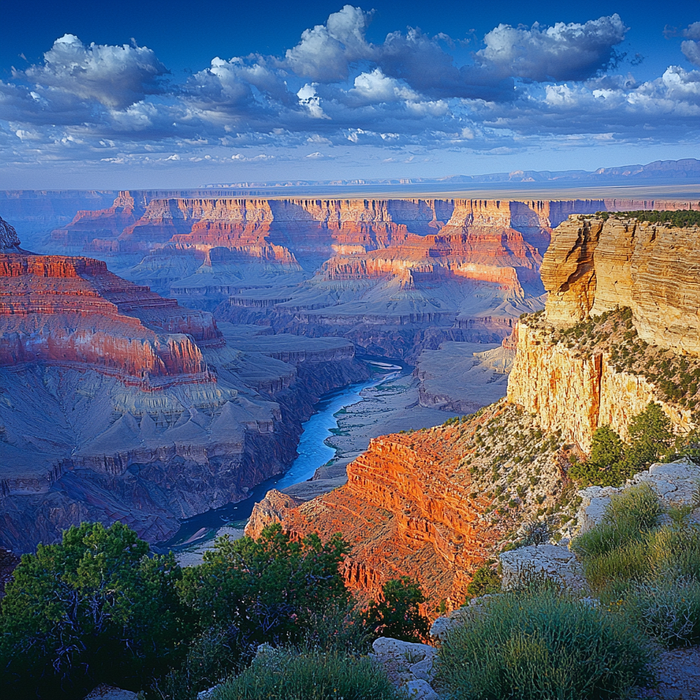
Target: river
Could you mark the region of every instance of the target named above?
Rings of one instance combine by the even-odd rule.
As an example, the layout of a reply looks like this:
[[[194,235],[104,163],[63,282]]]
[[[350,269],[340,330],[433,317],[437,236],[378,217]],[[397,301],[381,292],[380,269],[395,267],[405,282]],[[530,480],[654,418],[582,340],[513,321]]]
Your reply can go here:
[[[361,392],[368,388],[378,386],[399,376],[410,369],[382,360],[368,360],[374,375],[371,380],[351,385],[325,394],[316,405],[314,414],[302,425],[303,430],[297,450],[298,456],[286,472],[268,479],[252,489],[247,499],[211,510],[183,521],[179,530],[169,541],[159,544],[157,548],[162,550],[171,549],[176,550],[212,536],[226,523],[240,528],[250,516],[255,503],[261,500],[269,490],[274,488],[280,490],[312,478],[318,468],[335,458],[335,449],[326,444],[326,440],[338,426],[336,415],[345,408],[362,401]]]

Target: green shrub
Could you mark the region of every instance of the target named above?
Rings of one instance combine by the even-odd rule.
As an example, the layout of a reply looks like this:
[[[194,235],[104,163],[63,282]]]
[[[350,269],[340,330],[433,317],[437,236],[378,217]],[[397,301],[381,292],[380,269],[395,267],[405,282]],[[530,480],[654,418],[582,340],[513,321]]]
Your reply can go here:
[[[700,582],[697,578],[682,577],[678,578],[635,582],[625,594],[624,603],[624,611],[636,626],[665,646],[673,647],[700,643]]]
[[[36,554],[24,554],[2,601],[0,620],[0,675],[5,674],[0,680],[4,690],[16,689],[15,697],[81,697],[94,686],[103,682],[136,688],[180,659],[190,632],[186,609],[179,603],[175,586],[182,573],[172,555],[148,557],[149,546],[126,526],[118,522],[106,530],[100,523],[87,523],[65,530],[61,544],[39,545]]]
[[[633,628],[623,619],[552,591],[540,590],[519,594],[505,594],[489,601],[487,614],[452,632],[445,641],[439,652],[438,678],[452,695],[463,700],[501,700],[506,697],[521,700],[581,700],[622,697],[633,686],[647,686],[652,680],[650,651]]]
[[[467,597],[468,599],[494,593],[500,591],[501,587],[501,578],[493,566],[495,564],[494,560],[489,560],[476,570],[470,582],[467,587]]]
[[[643,540],[646,533],[656,526],[661,512],[661,508],[658,497],[647,484],[642,484],[628,489],[622,493],[612,497],[600,524],[575,539],[572,543],[572,548],[582,559],[586,578],[594,588],[604,587],[607,583],[614,579],[624,580],[638,578],[648,573],[650,569],[646,544]]]
[[[203,564],[185,570],[180,588],[183,599],[199,617],[202,627],[236,629],[242,651],[247,644],[297,642],[302,638],[315,616],[330,607],[348,602],[349,596],[338,568],[348,548],[339,535],[333,537],[324,545],[316,534],[310,535],[300,542],[292,541],[278,523],[267,527],[256,541],[248,537],[233,541],[226,537],[217,539],[214,549],[205,553]]]
[[[671,524],[658,526],[660,510],[658,499],[648,487],[638,486],[612,500],[600,524],[574,541],[571,546],[581,557],[588,582],[607,606],[662,644],[669,646],[697,643],[700,639],[700,527],[688,524],[687,518],[693,507],[670,508]]]
[[[241,655],[239,640],[236,635],[226,630],[216,629],[207,629],[189,645],[185,660],[177,669],[173,669],[162,678],[156,680],[151,687],[152,694],[160,700],[196,700],[198,692],[208,689],[219,683],[241,668],[245,660]]]
[[[257,656],[252,665],[237,677],[227,682],[216,692],[213,700],[399,700],[399,696],[384,672],[377,668],[370,659],[335,653],[325,654],[317,652],[272,649]]]
[[[628,431],[630,438],[630,447],[626,460],[629,465],[630,469],[639,471],[658,460],[670,450],[673,437],[670,420],[657,403],[650,402],[643,412],[633,417],[629,424]]]
[[[385,636],[411,642],[418,642],[423,641],[428,637],[429,621],[420,611],[420,606],[426,600],[418,584],[412,581],[406,575],[398,579],[391,579],[383,586],[382,595],[380,602],[371,601],[363,616],[365,623],[375,636]]]

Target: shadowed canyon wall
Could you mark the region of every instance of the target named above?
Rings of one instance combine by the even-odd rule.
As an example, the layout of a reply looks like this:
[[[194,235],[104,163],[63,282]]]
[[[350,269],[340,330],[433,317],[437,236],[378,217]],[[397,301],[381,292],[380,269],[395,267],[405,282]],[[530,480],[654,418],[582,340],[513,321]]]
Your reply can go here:
[[[308,339],[278,334],[260,350],[238,350],[236,328],[221,331],[207,311],[188,309],[109,272],[104,262],[90,258],[32,254],[21,250],[15,230],[0,219],[0,363],[0,545],[22,551],[59,539],[62,529],[85,520],[124,521],[153,543],[167,538],[179,528],[178,520],[246,497],[250,488],[284,469],[292,461],[302,424],[322,393],[367,377],[367,368],[355,361],[353,344],[340,339]]]

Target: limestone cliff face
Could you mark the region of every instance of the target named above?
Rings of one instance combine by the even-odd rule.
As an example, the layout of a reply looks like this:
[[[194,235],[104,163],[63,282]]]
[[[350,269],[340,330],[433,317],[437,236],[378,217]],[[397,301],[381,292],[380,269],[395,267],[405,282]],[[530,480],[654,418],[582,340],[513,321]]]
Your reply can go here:
[[[589,450],[593,433],[599,426],[608,425],[625,437],[631,418],[645,409],[650,401],[659,402],[678,430],[685,432],[691,427],[691,412],[661,400],[657,388],[642,376],[616,370],[608,352],[584,356],[560,343],[552,343],[540,329],[529,327],[525,321],[518,325],[518,341],[516,357],[508,382],[508,399],[536,415],[543,428],[550,431],[561,430],[564,441],[576,443],[585,453]]]
[[[694,427],[694,419],[688,407],[667,401],[657,385],[642,374],[619,369],[611,356],[616,346],[595,346],[582,353],[575,343],[565,343],[563,338],[551,332],[551,327],[562,329],[620,307],[632,309],[632,333],[653,347],[696,356],[700,354],[700,280],[696,270],[700,244],[700,231],[697,227],[674,228],[615,217],[606,220],[573,216],[555,230],[541,269],[543,283],[549,294],[543,323],[527,319],[519,325],[517,353],[508,388],[508,399],[536,414],[543,427],[549,430],[561,429],[565,438],[587,451],[594,431],[606,423],[624,437],[631,418],[652,401],[660,403],[678,432],[684,433]]]
[[[632,308],[634,326],[644,341],[682,352],[700,354],[700,316],[697,312],[700,301],[700,278],[695,265],[700,251],[700,231],[699,227],[678,228],[611,217],[606,221],[573,217],[557,229],[542,265],[542,280],[549,294],[547,305],[547,318],[553,325],[566,326],[585,318],[590,314],[597,315],[621,305]]]

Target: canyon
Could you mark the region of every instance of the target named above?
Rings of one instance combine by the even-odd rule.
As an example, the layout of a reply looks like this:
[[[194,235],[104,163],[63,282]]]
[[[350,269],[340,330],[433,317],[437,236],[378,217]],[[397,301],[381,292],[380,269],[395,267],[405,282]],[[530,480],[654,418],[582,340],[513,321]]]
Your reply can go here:
[[[90,203],[66,221],[64,201],[45,216],[59,225],[29,239],[39,253],[26,252],[10,223],[3,226],[0,253],[0,456],[0,545],[23,551],[57,538],[64,527],[84,519],[127,522],[152,543],[165,540],[177,530],[179,520],[245,497],[253,486],[284,470],[293,458],[302,424],[324,392],[367,378],[369,369],[356,355],[403,359],[416,366],[407,404],[395,403],[402,416],[423,409],[433,425],[444,415],[472,412],[503,397],[516,346],[524,347],[527,327],[516,328],[519,315],[543,309],[545,290],[539,272],[553,232],[569,225],[571,215],[592,216],[603,209],[659,207],[659,201],[576,200],[568,201],[512,201],[456,199],[240,199],[221,192],[124,191],[102,207],[109,193],[85,193],[68,199]],[[387,538],[384,552],[421,542],[436,574],[431,595],[457,601],[471,573],[522,514],[510,501],[531,513],[554,504],[563,487],[560,452],[548,451],[546,489],[525,500],[513,491],[505,506],[482,502],[490,486],[478,476],[454,495],[451,510],[437,512],[452,487],[442,472],[463,469],[451,450],[438,449],[441,428],[421,431],[422,453],[409,460],[416,437],[379,437],[377,430],[390,421],[368,427],[369,450],[348,467],[348,485],[322,498],[362,497],[393,458],[390,474],[406,486],[392,506],[413,514]],[[381,566],[357,565],[355,581],[382,581]],[[450,430],[467,453],[479,430],[467,426]],[[343,483],[344,464],[326,473],[328,484]],[[386,484],[374,489],[374,509],[390,494]],[[457,504],[463,501],[484,510],[476,520]],[[435,468],[435,478],[428,488],[417,475]],[[490,421],[509,413],[511,403],[494,409]],[[473,456],[474,467],[485,471],[489,457]],[[456,519],[464,518],[464,531],[454,530]],[[499,536],[480,540],[489,527]]]
[[[63,529],[82,520],[124,521],[152,542],[165,540],[179,528],[179,519],[244,498],[251,487],[286,468],[293,457],[301,425],[322,393],[368,376],[366,365],[356,361],[353,345],[341,339],[310,339],[282,334],[258,342],[255,351],[236,348],[255,336],[222,322],[220,329],[209,312],[189,309],[110,273],[103,261],[82,257],[36,255],[22,250],[14,228],[0,221],[0,439],[0,545],[24,552],[43,542],[56,541]]]
[[[682,228],[637,221],[626,214],[602,216],[574,215],[555,229],[540,272],[548,295],[545,310],[522,317],[503,346],[517,348],[505,398],[471,415],[425,430],[403,432],[374,439],[367,451],[347,466],[347,485],[301,504],[273,491],[255,508],[246,532],[257,535],[268,522],[281,522],[284,529],[298,537],[317,531],[323,538],[340,531],[353,547],[345,566],[346,581],[362,597],[376,597],[385,581],[405,574],[419,581],[427,597],[426,612],[432,616],[463,604],[474,571],[513,543],[527,536],[528,524],[548,516],[557,538],[570,538],[577,530],[575,489],[567,474],[572,458],[585,458],[595,428],[608,423],[624,437],[631,418],[652,401],[659,403],[679,435],[700,425],[696,404],[697,383],[682,397],[670,399],[662,384],[674,371],[653,378],[647,370],[648,358],[661,357],[672,369],[674,359],[690,373],[700,366],[697,336],[697,276],[698,230],[693,226]]]
[[[112,207],[99,211],[79,212],[71,223],[54,230],[45,245],[45,251],[96,256],[122,276],[178,300],[181,304],[213,312],[218,319],[237,324],[267,325],[274,331],[315,337],[340,336],[351,340],[361,353],[415,360],[423,349],[436,349],[444,342],[499,342],[509,335],[519,314],[542,308],[544,291],[538,271],[553,229],[572,214],[614,209],[694,206],[689,203],[627,200],[515,201],[455,199],[241,199],[213,190],[206,196],[177,196],[184,193],[120,192]]]

